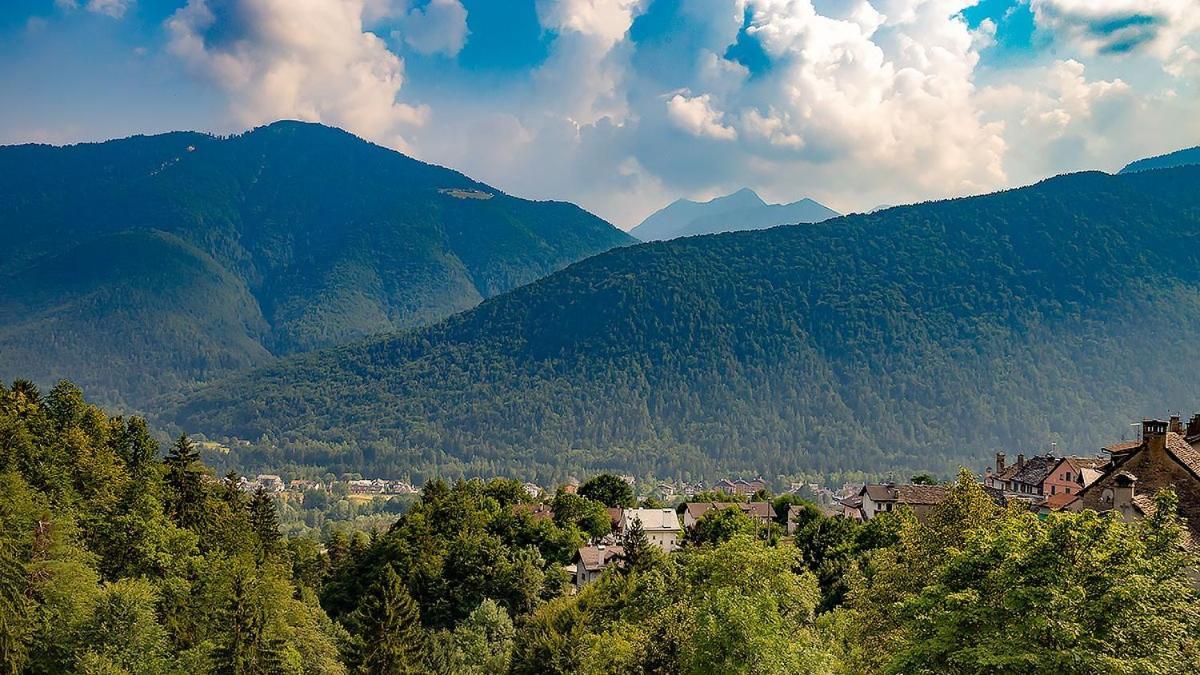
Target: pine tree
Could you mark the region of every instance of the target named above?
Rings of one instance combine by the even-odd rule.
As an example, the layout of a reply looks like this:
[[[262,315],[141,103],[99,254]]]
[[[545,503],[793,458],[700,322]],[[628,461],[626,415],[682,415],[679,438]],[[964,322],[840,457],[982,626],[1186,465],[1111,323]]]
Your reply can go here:
[[[28,653],[27,636],[29,624],[29,607],[25,592],[28,581],[26,571],[13,548],[4,541],[0,541],[0,674],[8,675],[22,672]]]
[[[117,417],[116,452],[132,476],[141,477],[151,465],[158,451],[158,445],[150,433],[147,424],[142,418],[133,417],[126,422]]]
[[[259,486],[255,492],[249,504],[249,513],[251,526],[261,543],[264,549],[268,551],[273,550],[280,539],[279,524],[274,504],[270,496],[263,487]]]
[[[653,546],[646,537],[640,518],[635,518],[622,535],[621,541],[624,552],[625,570],[630,571],[641,570],[648,566],[654,558]]]
[[[279,642],[266,637],[266,620],[263,612],[252,599],[248,582],[240,575],[233,580],[229,604],[226,609],[224,627],[228,632],[224,642],[215,653],[216,671],[230,675],[264,675],[279,672],[281,668]]]
[[[356,672],[374,675],[402,675],[423,672],[422,656],[425,652],[426,638],[420,623],[419,609],[403,582],[389,563],[384,569],[381,577],[348,620],[351,632],[355,637],[350,660]]]
[[[233,507],[240,510],[245,505],[244,494],[241,488],[242,476],[235,470],[230,470],[225,476],[223,480],[223,489],[222,498]]]
[[[202,480],[203,475],[199,465],[199,455],[186,435],[181,435],[164,460],[167,467],[166,483],[171,492],[168,504],[171,514],[180,525],[195,530],[202,529],[206,519],[205,497]]]

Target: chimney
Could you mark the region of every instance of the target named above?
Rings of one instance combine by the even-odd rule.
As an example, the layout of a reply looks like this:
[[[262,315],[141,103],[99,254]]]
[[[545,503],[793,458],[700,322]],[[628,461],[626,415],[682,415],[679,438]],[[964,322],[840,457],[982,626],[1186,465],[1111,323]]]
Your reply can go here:
[[[1124,515],[1128,515],[1131,511],[1137,478],[1128,472],[1120,472],[1114,477],[1113,498],[1113,508],[1119,511]]]
[[[997,452],[996,455],[995,465],[995,469],[997,474],[1001,473],[1005,470],[1006,466],[1006,454],[1003,452]]]
[[[1194,438],[1200,436],[1200,413],[1198,413],[1193,415],[1188,424],[1186,430],[1186,436],[1189,438]]]
[[[1017,459],[1016,466],[1019,468],[1024,466],[1025,462],[1025,457],[1023,453],[1019,453]]]
[[[1142,427],[1142,439],[1147,448],[1153,452],[1163,451],[1165,448],[1168,423],[1160,420],[1143,420]]]
[[[1183,433],[1183,428],[1180,416],[1178,415],[1170,415],[1168,430],[1172,433],[1180,434]]]

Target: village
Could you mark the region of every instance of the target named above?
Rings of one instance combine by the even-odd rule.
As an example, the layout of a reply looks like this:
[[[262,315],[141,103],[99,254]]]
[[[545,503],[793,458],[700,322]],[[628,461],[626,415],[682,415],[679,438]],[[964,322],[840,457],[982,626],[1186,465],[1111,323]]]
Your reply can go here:
[[[635,523],[647,540],[665,553],[676,552],[707,514],[736,507],[757,525],[762,536],[793,536],[808,509],[815,507],[822,515],[860,522],[907,509],[919,519],[948,497],[952,485],[916,475],[913,481],[845,484],[835,490],[813,483],[791,483],[776,496],[764,477],[722,479],[711,483],[660,482],[639,486],[631,474],[614,476],[642,497],[629,507],[611,506],[606,508],[611,530],[580,547],[567,571],[577,589],[599,578],[607,568],[623,564],[623,541]],[[1177,414],[1163,420],[1143,420],[1138,439],[1106,445],[1095,456],[1016,453],[996,452],[994,461],[977,473],[981,487],[998,505],[1011,505],[1045,515],[1055,511],[1114,512],[1127,522],[1154,514],[1153,494],[1170,487],[1179,498],[1179,512],[1187,521],[1192,541],[1200,534],[1200,417],[1198,413],[1185,424]],[[252,478],[239,478],[239,487],[246,492],[262,491],[275,495],[320,491],[362,501],[420,494],[421,487],[408,481],[346,477],[342,480],[285,479],[275,474],[259,474]],[[557,494],[577,495],[581,482],[570,479],[552,490],[529,482],[521,484],[528,501],[514,506],[535,519],[554,520],[553,502]]]
[[[1102,513],[1114,512],[1126,522],[1154,515],[1153,495],[1163,489],[1173,489],[1179,499],[1179,512],[1187,521],[1191,542],[1200,537],[1200,413],[1184,425],[1179,415],[1165,420],[1143,420],[1140,439],[1108,445],[1096,456],[1019,455],[1010,463],[1005,452],[996,453],[994,464],[982,472],[982,488],[999,504],[1027,508],[1042,515],[1061,510],[1076,512],[1089,509]],[[796,516],[804,511],[804,504],[790,504],[786,513],[777,514],[770,501],[755,499],[768,494],[762,477],[751,480],[724,480],[712,486],[717,491],[746,501],[682,503],[675,509],[610,509],[614,533],[579,550],[571,570],[578,588],[598,578],[607,567],[622,564],[621,537],[637,520],[652,543],[669,553],[678,549],[685,535],[710,511],[737,507],[765,528],[782,518],[787,534],[795,534]],[[823,511],[859,522],[908,508],[918,519],[949,496],[949,484],[884,483],[861,485],[831,499],[839,508],[821,506]]]

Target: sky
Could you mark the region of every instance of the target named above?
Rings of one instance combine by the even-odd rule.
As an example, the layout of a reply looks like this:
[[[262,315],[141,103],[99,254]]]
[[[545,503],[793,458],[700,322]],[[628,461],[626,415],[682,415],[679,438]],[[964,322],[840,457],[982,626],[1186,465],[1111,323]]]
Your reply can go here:
[[[572,201],[626,229],[676,198],[707,199],[748,186],[773,203],[811,197],[841,212],[991,191],[1078,169],[1114,171],[1131,160],[1200,144],[1200,0],[443,0],[6,0],[0,4],[0,144],[35,142],[62,144],[184,129],[230,134],[283,118],[321,121],[429,162],[449,166],[519,197]]]

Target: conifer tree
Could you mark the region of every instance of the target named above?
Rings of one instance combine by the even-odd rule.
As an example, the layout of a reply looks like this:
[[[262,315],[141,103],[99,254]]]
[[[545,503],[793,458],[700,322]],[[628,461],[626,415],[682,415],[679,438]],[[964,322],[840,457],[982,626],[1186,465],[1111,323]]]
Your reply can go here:
[[[381,578],[367,594],[362,603],[349,618],[350,631],[354,638],[350,657],[351,663],[357,673],[376,675],[405,675],[424,671],[422,656],[425,650],[426,638],[420,622],[419,608],[391,564],[384,567]]]
[[[165,459],[167,469],[166,482],[171,494],[168,502],[171,514],[181,526],[196,530],[204,524],[206,512],[202,479],[202,472],[199,466],[199,454],[185,434],[181,435],[173,446]]]
[[[272,550],[280,540],[279,524],[274,504],[270,496],[263,487],[259,486],[250,501],[249,512],[251,526],[265,550]]]
[[[223,480],[223,489],[222,498],[233,507],[239,509],[244,506],[244,495],[241,488],[242,476],[235,470],[230,470],[225,476]]]
[[[226,611],[224,625],[227,632],[226,638],[215,654],[216,671],[233,675],[264,675],[279,672],[281,667],[279,643],[266,637],[266,617],[250,595],[249,583],[239,574],[232,582],[230,601]]]
[[[625,570],[630,571],[640,570],[648,566],[654,558],[653,546],[646,537],[640,518],[634,518],[632,522],[622,535],[621,542],[624,550]]]
[[[29,608],[25,593],[27,582],[26,572],[14,549],[6,542],[0,540],[0,674],[7,675],[21,672],[27,658],[26,634],[29,621]]]

